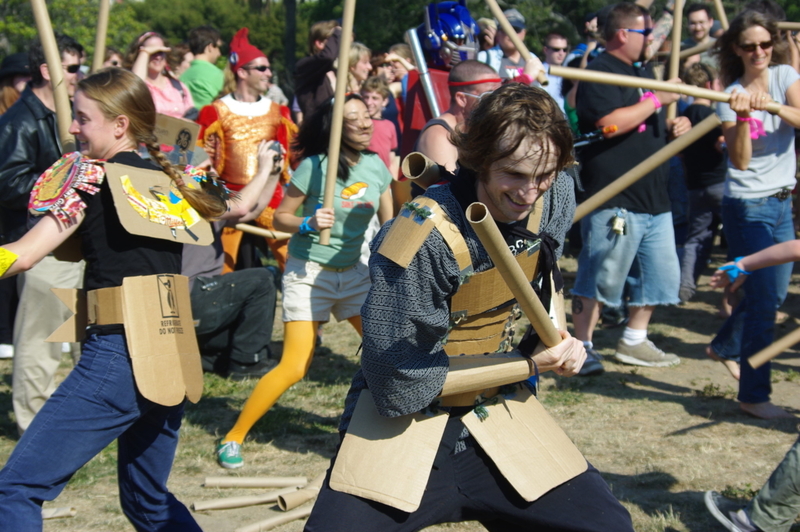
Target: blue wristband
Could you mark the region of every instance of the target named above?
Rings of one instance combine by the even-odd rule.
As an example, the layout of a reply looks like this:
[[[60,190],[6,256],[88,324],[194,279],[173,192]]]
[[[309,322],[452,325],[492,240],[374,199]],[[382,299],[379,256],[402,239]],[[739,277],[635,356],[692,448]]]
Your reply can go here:
[[[311,216],[307,216],[300,225],[299,228],[299,234],[304,235],[306,235],[315,231],[308,223],[309,219],[310,221]]]
[[[736,280],[739,275],[750,275],[751,272],[748,272],[738,267],[737,263],[745,257],[740,257],[734,258],[733,264],[722,266],[720,269],[726,272],[729,280],[732,284]]]

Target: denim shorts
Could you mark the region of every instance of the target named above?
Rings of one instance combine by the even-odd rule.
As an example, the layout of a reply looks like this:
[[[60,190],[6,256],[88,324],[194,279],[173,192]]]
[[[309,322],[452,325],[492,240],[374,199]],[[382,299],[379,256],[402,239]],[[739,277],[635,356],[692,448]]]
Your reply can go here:
[[[307,321],[328,322],[331,314],[339,321],[359,315],[371,285],[369,277],[369,268],[359,261],[351,268],[342,272],[325,270],[319,263],[301,260],[289,255],[283,277],[283,321]]]
[[[647,306],[677,304],[680,276],[680,270],[675,244],[671,212],[655,215],[630,212],[617,208],[593,211],[580,222],[583,244],[579,257],[576,283],[572,291],[573,295],[591,298],[611,306],[621,306],[624,292],[630,306]],[[611,227],[612,219],[618,214],[625,219],[625,235],[616,234]]]

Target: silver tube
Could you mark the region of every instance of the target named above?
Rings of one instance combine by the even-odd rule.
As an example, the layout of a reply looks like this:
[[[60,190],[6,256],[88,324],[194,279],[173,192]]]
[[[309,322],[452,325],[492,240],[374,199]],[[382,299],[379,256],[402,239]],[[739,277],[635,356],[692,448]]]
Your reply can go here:
[[[408,42],[415,60],[420,79],[431,113],[434,118],[438,117],[441,113],[427,66],[426,62],[415,28],[407,30],[406,35]]]

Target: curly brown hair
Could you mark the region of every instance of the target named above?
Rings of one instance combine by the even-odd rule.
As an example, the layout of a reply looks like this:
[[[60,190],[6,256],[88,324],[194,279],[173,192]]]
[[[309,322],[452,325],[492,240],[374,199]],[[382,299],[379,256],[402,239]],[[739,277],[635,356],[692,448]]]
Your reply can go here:
[[[511,156],[526,138],[555,149],[557,158],[557,170],[561,170],[573,162],[573,136],[563,113],[555,102],[544,90],[518,83],[510,83],[483,97],[466,122],[466,128],[451,133],[451,140],[458,150],[458,160],[461,165],[477,173],[478,179],[489,180],[489,167],[498,160]],[[542,160],[546,160],[546,153]]]
[[[761,26],[769,32],[773,45],[770,66],[788,63],[789,57],[788,44],[781,39],[775,20],[755,10],[745,10],[736,17],[730,24],[728,29],[716,42],[712,52],[719,59],[720,73],[720,79],[725,86],[732,84],[744,74],[744,65],[740,57],[736,54],[734,47],[740,44],[741,34],[746,30],[754,26]]]

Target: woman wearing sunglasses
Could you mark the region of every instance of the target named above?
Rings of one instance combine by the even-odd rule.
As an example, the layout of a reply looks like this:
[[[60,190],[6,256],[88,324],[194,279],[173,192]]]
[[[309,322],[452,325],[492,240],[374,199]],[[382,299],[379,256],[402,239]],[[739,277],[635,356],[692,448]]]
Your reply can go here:
[[[722,207],[723,224],[731,259],[751,254],[778,243],[794,239],[790,193],[796,183],[796,169],[794,129],[800,126],[800,75],[788,65],[787,43],[781,41],[774,20],[749,9],[737,16],[715,46],[720,65],[720,77],[731,96],[729,104],[720,104],[718,109],[729,157]],[[706,351],[708,356],[716,360],[744,360],[773,342],[776,310],[786,296],[792,268],[789,264],[763,269],[752,273],[744,288],[744,299],[726,321]],[[755,371],[748,363],[741,363],[738,400],[743,411],[756,417],[768,419],[792,416],[770,402],[770,369],[768,363]],[[780,113],[773,115],[766,111],[767,103],[780,103]]]
[[[148,31],[137,37],[129,47],[123,63],[124,67],[130,70],[145,82],[150,92],[156,107],[156,112],[178,118],[195,114],[193,99],[187,87],[169,72],[167,65],[167,54],[171,51],[164,37],[156,32]]]
[[[360,311],[370,286],[368,267],[359,261],[365,230],[376,212],[381,225],[392,217],[391,177],[385,165],[376,154],[366,151],[372,137],[373,125],[366,105],[358,94],[350,93],[345,97],[341,147],[334,161],[337,171],[333,208],[319,208],[323,200],[327,167],[330,160],[327,153],[331,129],[333,101],[322,104],[302,124],[293,147],[304,158],[293,175],[285,197],[275,213],[274,224],[276,229],[294,234],[289,244],[289,254],[283,279],[284,350],[279,365],[262,378],[247,401],[236,423],[217,448],[218,462],[224,468],[237,468],[243,465],[240,447],[250,429],[290,387],[304,378],[312,360],[318,326],[329,321],[331,312],[338,321],[347,319],[361,335]],[[320,245],[320,229],[330,229],[330,245]]]

